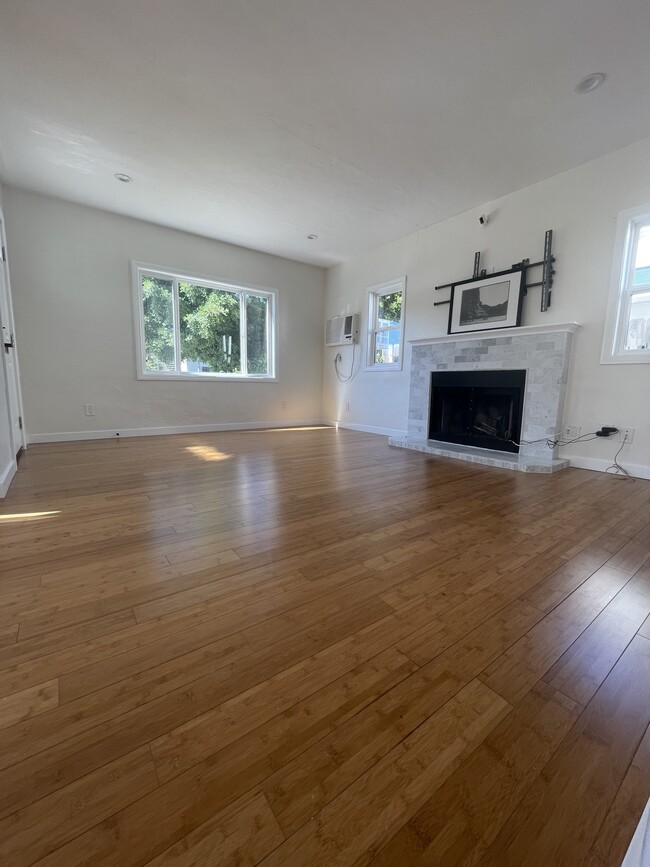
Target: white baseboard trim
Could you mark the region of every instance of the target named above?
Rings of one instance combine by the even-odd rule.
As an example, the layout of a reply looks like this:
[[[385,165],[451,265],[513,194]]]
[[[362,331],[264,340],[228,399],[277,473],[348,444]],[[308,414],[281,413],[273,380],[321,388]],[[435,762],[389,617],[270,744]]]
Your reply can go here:
[[[119,433],[120,438],[196,433],[203,433],[223,431],[237,431],[315,426],[325,424],[319,419],[307,419],[298,421],[294,420],[287,422],[254,422],[219,424],[196,425],[174,426],[86,431],[54,432],[28,435],[28,443],[32,444],[105,439],[113,439]]]
[[[612,465],[612,460],[565,455],[570,461],[571,467],[581,468],[603,472]],[[634,477],[645,479],[650,479],[650,466],[629,463],[623,459],[619,458],[619,463]],[[617,475],[612,471],[611,476]],[[623,477],[619,473],[618,477]]]
[[[0,499],[5,497],[9,489],[10,485],[17,470],[17,464],[15,458],[6,468],[0,477]]]
[[[336,427],[392,437],[402,437],[406,436],[406,431],[398,429],[394,429],[336,421],[324,420],[323,424]]]
[[[407,432],[403,430],[344,422],[334,420],[307,419],[287,422],[256,422],[198,425],[172,426],[111,430],[57,432],[27,435],[28,444],[64,442],[115,438],[117,432],[121,437],[145,437],[150,436],[227,431],[238,431],[324,425],[390,437],[404,437]],[[611,464],[611,460],[567,455],[573,467],[605,472]],[[15,460],[0,477],[0,498],[5,497],[17,468]],[[650,466],[639,464],[631,464],[624,460],[620,463],[636,478],[650,479]]]

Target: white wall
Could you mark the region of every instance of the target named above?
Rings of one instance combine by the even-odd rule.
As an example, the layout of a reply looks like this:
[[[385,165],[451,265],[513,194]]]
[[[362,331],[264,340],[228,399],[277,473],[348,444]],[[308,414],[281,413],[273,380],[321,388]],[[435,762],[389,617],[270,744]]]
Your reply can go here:
[[[144,434],[157,428],[296,423],[321,419],[324,271],[318,268],[6,186],[4,198],[26,426],[29,441],[49,439],[68,432],[77,437],[97,431],[124,432],[142,429]],[[279,324],[278,383],[137,381],[136,376],[130,259],[228,280],[278,289]],[[83,413],[84,403],[95,403],[96,417],[86,418]]]
[[[433,302],[449,296],[444,292],[433,293],[434,285],[472,276],[473,252],[482,250],[482,268],[501,270],[526,257],[534,261],[542,258],[545,229],[554,228],[554,252],[557,258],[551,310],[541,314],[539,289],[532,289],[524,302],[522,325],[579,321],[583,326],[575,338],[564,422],[581,426],[583,432],[592,431],[604,424],[636,428],[634,443],[624,448],[619,460],[637,473],[650,477],[650,364],[601,365],[600,357],[618,211],[650,201],[650,143],[649,139],[383,246],[329,270],[326,288],[326,316],[362,311],[365,344],[357,352],[357,362],[365,358],[366,286],[407,274],[406,340],[446,334],[448,306],[433,308]],[[336,349],[325,350],[323,418],[352,426],[406,431],[408,410],[410,349],[407,345],[402,372],[358,372],[347,385],[336,381],[333,364]],[[563,448],[576,465],[605,470],[618,446],[609,439]],[[348,346],[342,350],[344,372],[348,371],[352,350]],[[489,225],[481,228],[477,218],[484,213],[489,215]]]

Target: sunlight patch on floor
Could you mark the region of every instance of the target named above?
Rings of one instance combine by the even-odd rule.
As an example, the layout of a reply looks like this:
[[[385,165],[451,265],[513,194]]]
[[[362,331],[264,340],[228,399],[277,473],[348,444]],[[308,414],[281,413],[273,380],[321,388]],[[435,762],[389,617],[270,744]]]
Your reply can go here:
[[[256,434],[263,433],[265,434],[273,432],[303,431],[326,430],[332,426],[326,425],[315,425],[313,426],[296,426],[280,428],[268,428],[256,430],[250,430],[244,431],[241,433]]]
[[[232,454],[222,452],[212,446],[201,445],[187,446],[184,450],[207,462],[215,462],[227,460],[231,458]]]
[[[0,522],[8,523],[29,522],[37,521],[49,518],[60,514],[59,509],[54,511],[31,512],[0,515]]]

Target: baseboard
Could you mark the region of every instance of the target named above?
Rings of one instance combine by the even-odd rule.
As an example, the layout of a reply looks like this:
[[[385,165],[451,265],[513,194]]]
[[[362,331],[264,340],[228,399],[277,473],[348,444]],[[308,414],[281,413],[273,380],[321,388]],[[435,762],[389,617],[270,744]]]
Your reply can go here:
[[[565,455],[569,458],[572,467],[587,469],[602,472],[606,472],[608,468],[612,466],[612,459],[607,459],[591,458]],[[619,457],[619,463],[633,476],[637,478],[650,479],[650,466],[639,464],[632,464]],[[611,475],[616,475],[612,470]],[[622,478],[622,473],[617,475]]]
[[[323,424],[341,428],[393,437],[402,437],[406,435],[406,431],[399,429],[394,429],[336,421],[324,420]]]
[[[28,444],[48,443],[70,441],[77,441],[115,438],[118,433],[121,438],[210,432],[288,428],[314,426],[324,424],[320,419],[308,419],[279,422],[254,422],[198,425],[173,426],[87,431],[58,432],[35,434],[28,434]]]
[[[15,458],[6,468],[2,475],[0,477],[0,498],[4,498],[9,490],[10,485],[17,470],[17,464]]]
[[[118,432],[121,437],[143,437],[150,436],[227,431],[270,429],[324,425],[391,437],[404,437],[407,433],[403,430],[358,424],[333,420],[305,419],[305,420],[286,422],[257,422],[176,426],[86,431],[57,432],[27,435],[27,444],[32,444],[103,439],[114,438]],[[574,456],[568,456],[573,467],[605,472],[611,464],[611,459],[603,459]],[[630,463],[623,460],[622,464],[632,476],[650,480],[650,466]],[[0,498],[5,496],[16,470],[15,460],[0,478]]]

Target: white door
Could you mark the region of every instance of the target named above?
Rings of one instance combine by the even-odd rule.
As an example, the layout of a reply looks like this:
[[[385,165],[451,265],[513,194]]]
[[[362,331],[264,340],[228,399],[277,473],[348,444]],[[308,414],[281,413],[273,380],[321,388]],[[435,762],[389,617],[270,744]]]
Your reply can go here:
[[[18,367],[16,354],[12,307],[4,242],[4,227],[0,220],[0,238],[2,242],[2,259],[0,263],[0,326],[1,336],[0,349],[4,363],[8,390],[10,422],[13,450],[16,455],[24,444],[22,426],[20,393]]]

